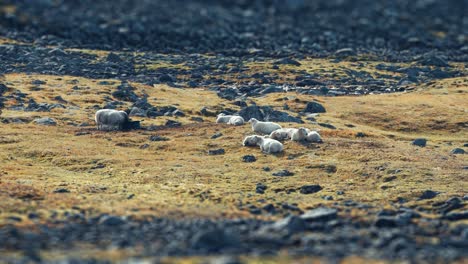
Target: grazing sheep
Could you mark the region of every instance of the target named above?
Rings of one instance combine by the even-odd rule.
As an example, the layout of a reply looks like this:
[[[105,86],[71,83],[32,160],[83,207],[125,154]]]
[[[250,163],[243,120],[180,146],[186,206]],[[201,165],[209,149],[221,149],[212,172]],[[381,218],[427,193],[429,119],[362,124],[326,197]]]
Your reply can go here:
[[[233,116],[229,119],[228,124],[238,126],[243,125],[245,123],[244,119],[240,116]]]
[[[319,133],[315,131],[312,131],[307,134],[306,141],[311,142],[317,142],[315,143],[323,142]]]
[[[97,111],[95,115],[95,119],[98,131],[99,130],[109,131],[114,130],[122,130],[126,128],[127,124],[129,121],[128,114],[124,111],[120,111],[112,109],[102,109]]]
[[[272,122],[261,122],[254,118],[249,119],[249,123],[251,123],[253,132],[256,132],[264,134],[270,134],[274,131],[282,128],[280,125]]]
[[[291,133],[291,140],[294,141],[302,141],[306,140],[308,133],[307,129],[302,127],[298,129]]]
[[[262,137],[264,136],[253,135],[255,136],[250,136],[245,138],[244,142],[244,146],[250,146],[255,145],[259,146],[262,151],[268,154],[273,154],[282,152],[284,149],[284,147],[282,143],[276,140],[270,138]]]
[[[223,113],[220,113],[217,117],[216,123],[228,123],[230,121],[231,117],[234,117],[231,115],[227,115]]]

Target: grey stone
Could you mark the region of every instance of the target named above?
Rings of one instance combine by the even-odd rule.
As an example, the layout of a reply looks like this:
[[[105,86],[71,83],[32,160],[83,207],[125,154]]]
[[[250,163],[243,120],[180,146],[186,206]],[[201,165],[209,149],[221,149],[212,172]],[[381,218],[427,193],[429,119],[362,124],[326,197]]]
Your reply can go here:
[[[307,211],[302,215],[300,217],[303,219],[307,221],[327,221],[332,220],[337,218],[337,209],[333,208],[324,207],[321,207]]]
[[[465,154],[465,153],[464,149],[458,148],[456,148],[452,150],[451,153],[452,154],[456,154],[454,155],[459,154]]]
[[[312,102],[314,101],[307,103],[306,107],[303,112],[308,113],[325,113],[326,111],[326,110],[323,105],[317,102]]]
[[[305,186],[301,186],[300,191],[301,194],[310,194],[318,192],[322,190],[322,187],[319,185],[303,185]]]
[[[412,145],[413,145],[421,147],[425,147],[427,142],[428,141],[424,138],[418,138],[414,140],[413,139]]]
[[[44,117],[42,118],[34,119],[33,122],[39,125],[42,125],[53,126],[57,125],[57,122],[53,119],[48,117]]]

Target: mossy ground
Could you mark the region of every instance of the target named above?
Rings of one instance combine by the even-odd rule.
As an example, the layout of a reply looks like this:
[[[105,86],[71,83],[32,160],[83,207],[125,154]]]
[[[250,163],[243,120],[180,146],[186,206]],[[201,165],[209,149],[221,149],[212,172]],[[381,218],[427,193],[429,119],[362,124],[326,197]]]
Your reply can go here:
[[[86,211],[89,215],[105,213],[143,217],[147,215],[165,216],[177,218],[200,217],[218,218],[255,217],[241,207],[250,203],[261,207],[265,203],[279,205],[283,203],[295,204],[303,210],[321,205],[351,200],[382,208],[386,208],[403,199],[408,201],[407,206],[430,207],[432,203],[446,200],[453,196],[464,196],[468,188],[467,171],[462,168],[468,165],[467,155],[450,155],[451,149],[462,146],[468,140],[467,125],[468,80],[464,78],[447,79],[415,87],[414,92],[382,95],[327,97],[314,97],[293,92],[272,94],[247,100],[262,105],[270,105],[282,111],[285,104],[294,116],[305,107],[306,102],[316,100],[324,105],[328,111],[317,117],[318,122],[334,124],[336,130],[324,128],[308,121],[303,126],[320,131],[325,143],[304,145],[285,141],[285,153],[277,156],[262,154],[258,148],[242,147],[243,137],[253,134],[249,125],[236,127],[215,123],[215,117],[203,117],[204,123],[191,122],[191,117],[198,116],[202,107],[218,110],[238,107],[216,96],[214,92],[203,89],[177,89],[162,85],[149,86],[132,82],[137,94],[148,94],[150,103],[155,106],[175,105],[188,115],[177,119],[183,126],[175,128],[161,127],[155,131],[139,130],[127,132],[103,132],[95,130],[94,121],[95,105],[102,106],[120,81],[110,79],[108,85],[99,85],[97,80],[67,76],[53,76],[29,74],[7,74],[3,80],[10,88],[26,93],[38,102],[52,103],[57,95],[68,101],[66,109],[55,109],[50,112],[27,112],[4,109],[1,118],[22,118],[28,122],[21,124],[0,124],[0,225],[13,224],[20,226],[35,225],[26,215],[31,212],[39,213],[41,221],[46,221],[54,211],[60,216],[69,211]],[[316,194],[304,195],[295,190],[306,184],[320,184],[324,189]],[[58,121],[58,126],[40,126],[31,122],[35,117],[52,117]],[[155,119],[139,118],[143,126],[162,125],[171,117],[159,117]],[[417,200],[421,193],[429,188],[441,193],[433,200]],[[424,148],[411,146],[411,140],[420,137],[428,138],[428,146]],[[293,177],[274,177],[271,173],[284,168],[295,173]],[[265,194],[255,194],[255,187],[259,181],[269,186]],[[152,134],[168,137],[170,141],[152,142],[148,139]],[[209,156],[208,149],[225,148],[225,155]],[[258,159],[253,163],[242,162],[242,156],[253,153]],[[364,209],[352,213],[358,220],[368,217]],[[31,82],[38,79],[46,81],[38,91]],[[55,193],[57,188],[67,188],[69,193]],[[222,132],[222,137],[210,139],[216,132]],[[22,218],[21,222],[11,220],[12,216]],[[283,127],[303,125],[282,123]],[[326,195],[333,196],[334,200],[323,200]],[[364,133],[365,137],[355,137],[358,132]],[[6,107],[16,103],[7,100]],[[344,195],[337,195],[337,191],[344,191]],[[149,144],[145,150],[139,147]]]

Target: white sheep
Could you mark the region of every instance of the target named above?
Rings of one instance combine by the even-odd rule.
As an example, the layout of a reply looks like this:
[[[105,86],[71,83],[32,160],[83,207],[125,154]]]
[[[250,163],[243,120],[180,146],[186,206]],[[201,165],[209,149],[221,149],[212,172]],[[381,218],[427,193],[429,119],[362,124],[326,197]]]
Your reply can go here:
[[[126,127],[129,122],[128,114],[125,112],[112,109],[101,109],[96,112],[95,116],[95,120],[97,127],[98,130],[103,130],[107,131],[114,130],[122,130]]]
[[[257,146],[257,142],[259,140],[255,138],[259,136],[253,135],[253,136],[249,136],[245,137],[243,142],[243,146]]]
[[[235,115],[227,115],[223,113],[220,113],[217,117],[216,123],[224,123],[237,126],[242,125],[246,122],[244,120],[241,116]]]
[[[250,122],[252,126],[252,130],[255,132],[269,135],[270,134],[274,131],[282,128],[280,125],[272,122],[266,122],[258,121],[257,119],[253,118],[252,117],[249,121],[249,124]]]
[[[245,138],[244,142],[244,146],[250,146],[255,145],[259,146],[262,151],[268,154],[270,154],[281,153],[284,149],[284,147],[282,143],[276,140],[270,138],[262,137],[264,136],[253,135],[255,136],[250,136]]]
[[[228,123],[232,116],[233,117],[232,115],[227,115],[223,113],[221,113],[217,115],[217,118],[216,123]]]
[[[290,128],[282,128],[274,131],[269,135],[270,138],[275,139],[280,141],[291,138],[291,134],[298,129]]]
[[[233,116],[229,119],[228,124],[238,126],[243,125],[245,123],[244,119],[240,116]]]
[[[291,133],[291,137],[290,137],[292,141],[298,141],[298,142],[306,140],[308,134],[308,130],[306,128],[300,127],[302,128],[297,129]]]
[[[323,142],[319,133],[315,131],[312,131],[307,134],[306,141],[311,142],[319,143],[317,142]]]

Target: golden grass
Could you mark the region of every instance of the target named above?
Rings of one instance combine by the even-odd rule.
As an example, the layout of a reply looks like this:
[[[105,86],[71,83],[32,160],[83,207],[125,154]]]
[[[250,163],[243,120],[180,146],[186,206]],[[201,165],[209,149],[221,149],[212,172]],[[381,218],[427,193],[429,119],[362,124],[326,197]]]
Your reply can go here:
[[[444,88],[423,87],[417,92],[400,94],[318,98],[291,93],[270,95],[252,99],[261,105],[270,105],[280,108],[285,102],[293,110],[302,110],[306,102],[316,99],[322,102],[329,111],[318,117],[319,122],[329,122],[337,126],[337,130],[326,129],[310,123],[304,126],[320,130],[324,138],[324,144],[303,145],[285,141],[286,152],[281,156],[263,155],[257,148],[246,148],[241,145],[243,137],[252,134],[250,126],[234,127],[214,123],[214,117],[204,117],[205,123],[194,123],[190,120],[204,106],[219,110],[225,107],[236,109],[234,105],[217,97],[215,93],[201,89],[174,89],[162,85],[150,86],[135,84],[137,95],[148,94],[150,103],[156,106],[175,105],[189,115],[177,119],[184,125],[179,128],[162,128],[156,131],[105,132],[95,131],[93,121],[94,105],[102,106],[105,97],[110,95],[119,82],[112,85],[97,85],[97,81],[79,77],[9,74],[4,77],[10,87],[27,93],[38,102],[53,102],[54,97],[60,95],[76,108],[58,109],[45,113],[4,110],[1,117],[8,118],[21,117],[31,120],[36,117],[47,116],[55,118],[59,124],[51,128],[32,124],[1,124],[0,151],[0,198],[3,202],[0,206],[0,225],[9,223],[8,216],[25,214],[32,211],[47,213],[51,209],[59,212],[80,209],[92,214],[105,212],[116,214],[141,216],[148,215],[179,217],[252,217],[249,213],[238,208],[238,203],[262,206],[261,198],[272,204],[295,203],[302,209],[349,199],[381,207],[389,206],[400,197],[411,200],[414,205],[423,206],[430,205],[431,201],[415,201],[421,192],[427,189],[434,189],[442,193],[433,200],[440,201],[455,195],[463,195],[468,188],[462,168],[467,161],[464,155],[449,155],[450,150],[468,138],[466,129],[456,124],[466,121],[466,86],[456,84],[465,81],[458,79],[446,80],[434,84]],[[305,184],[320,184],[324,189],[317,194],[303,195],[298,192],[286,193],[290,189],[296,189]],[[409,139],[422,135],[430,140],[425,148],[411,147]],[[41,91],[32,91],[30,83],[32,79],[47,80]],[[164,124],[167,117],[152,119],[143,118],[143,126]],[[286,168],[296,174],[291,177],[274,177],[270,173]],[[255,194],[255,184],[264,182],[269,187],[264,195]],[[209,156],[206,151],[223,147],[227,154],[219,156]],[[148,137],[156,134],[168,137],[169,141],[151,142]],[[242,156],[253,153],[258,159],[253,163],[243,163]],[[434,127],[435,120],[444,120],[447,127]],[[56,188],[67,188],[70,193],[55,193]],[[223,132],[222,138],[210,139],[215,132]],[[322,200],[323,195],[333,195],[334,201]],[[369,136],[361,138],[354,137],[357,132],[362,132]],[[387,182],[383,179],[395,174],[396,180]],[[89,127],[71,126],[88,121]],[[345,190],[345,195],[337,196],[336,191]],[[143,144],[150,144],[147,149],[139,149]],[[267,166],[271,168],[270,172],[262,170]],[[294,124],[281,124],[285,126],[298,126]],[[452,142],[453,146],[447,145],[446,141]],[[81,90],[72,90],[77,85]],[[355,127],[347,127],[351,122]]]

